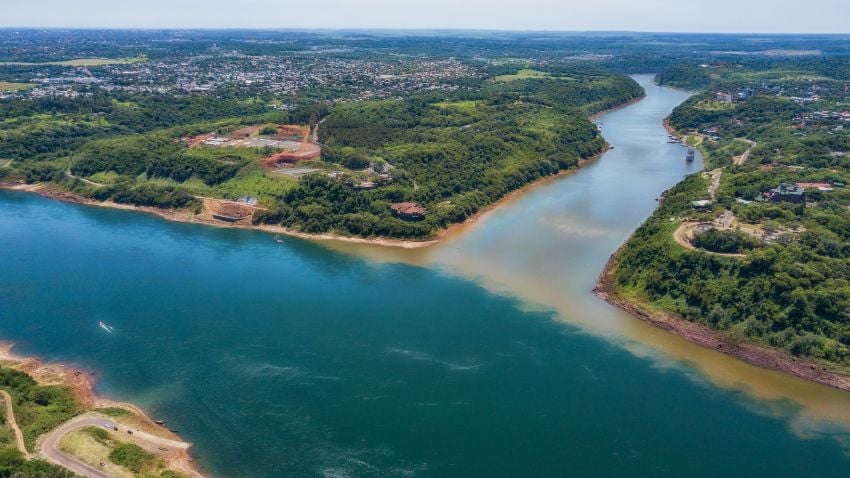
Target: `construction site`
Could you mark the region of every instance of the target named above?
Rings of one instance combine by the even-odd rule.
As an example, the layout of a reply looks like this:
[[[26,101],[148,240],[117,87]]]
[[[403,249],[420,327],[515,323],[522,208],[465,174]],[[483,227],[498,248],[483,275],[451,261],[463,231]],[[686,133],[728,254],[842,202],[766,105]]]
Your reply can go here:
[[[301,161],[319,158],[321,154],[321,148],[317,141],[317,125],[308,126],[294,125],[278,125],[274,134],[260,134],[266,130],[260,125],[241,127],[227,134],[219,134],[214,132],[182,138],[189,148],[210,147],[255,148],[265,148],[278,150],[263,159],[264,165],[271,169],[293,167]]]

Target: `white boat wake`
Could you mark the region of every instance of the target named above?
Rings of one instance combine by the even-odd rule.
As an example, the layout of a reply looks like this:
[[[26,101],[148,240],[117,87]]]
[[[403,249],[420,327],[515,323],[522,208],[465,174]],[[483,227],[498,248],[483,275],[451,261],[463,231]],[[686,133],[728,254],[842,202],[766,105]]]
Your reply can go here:
[[[114,334],[114,327],[111,326],[101,321],[100,320],[99,325],[100,327],[111,334]]]

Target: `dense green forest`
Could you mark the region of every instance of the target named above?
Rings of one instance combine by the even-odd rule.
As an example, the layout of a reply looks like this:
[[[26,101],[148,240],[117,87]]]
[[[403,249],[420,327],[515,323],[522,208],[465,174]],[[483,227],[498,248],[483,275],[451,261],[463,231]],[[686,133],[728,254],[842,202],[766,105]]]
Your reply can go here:
[[[0,451],[0,478],[70,478],[78,476],[63,468],[39,459],[26,460],[19,451],[11,448],[2,448]]]
[[[845,186],[850,180],[850,169],[846,155],[850,147],[845,111],[850,107],[845,88],[846,63],[831,62],[826,69],[823,62],[797,62],[793,65],[739,66],[715,69],[716,77],[707,84],[699,69],[679,68],[658,78],[688,86],[705,85],[705,89],[675,109],[669,123],[682,133],[690,132],[706,155],[708,169],[720,168],[721,180],[715,199],[708,212],[693,209],[691,201],[708,199],[708,178],[702,174],[693,175],[666,193],[658,210],[634,234],[617,258],[616,277],[620,293],[728,333],[732,337],[782,348],[793,354],[821,359],[846,369],[850,366],[850,191]],[[683,220],[713,224],[726,211],[736,217],[732,229],[712,228],[692,241],[697,248],[720,253],[742,253],[743,257],[725,256],[687,249],[673,241],[673,233]],[[805,184],[806,204],[771,199],[765,194],[782,184]],[[717,92],[732,93],[732,101],[717,102]],[[823,76],[831,70],[837,77]]]
[[[540,178],[577,166],[579,161],[599,153],[605,143],[588,117],[590,113],[637,97],[643,92],[633,80],[622,76],[600,75],[592,77],[564,79],[540,78],[486,85],[481,91],[454,98],[441,95],[428,95],[402,100],[388,100],[342,105],[333,109],[322,125],[320,136],[325,148],[325,161],[353,167],[387,163],[394,179],[390,185],[367,191],[358,191],[323,175],[310,175],[283,198],[278,206],[256,218],[263,223],[281,223],[308,232],[330,231],[352,235],[416,238],[428,236],[452,223],[459,222],[508,193]],[[404,221],[390,215],[390,204],[408,201],[418,203],[429,209],[425,219],[419,222]]]
[[[23,433],[27,448],[33,450],[38,436],[49,431],[77,414],[80,410],[68,388],[63,387],[38,385],[33,378],[25,373],[7,368],[0,368],[0,387],[12,396],[16,420]],[[14,436],[10,428],[0,426],[0,477],[66,478],[77,476],[64,469],[38,459],[27,460],[15,447]],[[4,407],[2,423],[6,421]]]
[[[0,170],[0,182],[47,182],[73,193],[97,200],[201,212],[199,196],[235,199],[246,194],[260,198],[264,207],[253,215],[255,223],[278,224],[309,233],[332,232],[347,235],[425,238],[452,223],[459,222],[508,193],[542,177],[577,166],[579,161],[599,153],[605,145],[588,115],[641,96],[643,90],[629,77],[611,74],[594,65],[571,68],[548,68],[543,76],[505,82],[486,79],[466,91],[422,93],[408,98],[339,103],[331,106],[308,104],[286,112],[270,111],[262,99],[199,97],[168,98],[150,94],[114,96],[103,92],[72,100],[59,98],[11,101],[0,113],[0,157],[13,160]],[[190,148],[181,138],[212,131],[224,134],[249,124],[319,123],[319,137],[323,150],[321,160],[300,163],[317,171],[297,179],[264,168],[262,159],[273,151],[258,148]],[[391,215],[390,204],[409,201],[418,203],[429,210],[423,221],[406,221]],[[380,168],[392,177],[369,191],[352,187],[353,182],[375,177]]]

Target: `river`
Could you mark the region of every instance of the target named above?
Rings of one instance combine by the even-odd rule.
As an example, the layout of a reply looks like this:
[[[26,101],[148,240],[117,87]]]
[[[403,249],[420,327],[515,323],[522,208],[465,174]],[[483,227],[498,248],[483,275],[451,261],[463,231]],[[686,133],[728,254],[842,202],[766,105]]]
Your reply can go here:
[[[685,163],[683,147],[667,143],[661,121],[687,94],[651,84],[651,76],[636,76],[648,91],[645,100],[602,117],[603,134],[615,148],[574,175],[548,182],[507,203],[433,248],[402,250],[339,242],[316,243],[288,238],[280,245],[264,233],[167,222],[145,215],[66,204],[23,193],[0,192],[0,337],[19,343],[18,351],[95,370],[101,393],[140,404],[192,442],[202,467],[219,476],[766,476],[845,476],[850,466],[850,394],[747,365],[644,324],[595,297],[590,291],[609,256],[654,209],[658,195],[700,165]],[[98,328],[99,320],[115,326],[115,335]]]

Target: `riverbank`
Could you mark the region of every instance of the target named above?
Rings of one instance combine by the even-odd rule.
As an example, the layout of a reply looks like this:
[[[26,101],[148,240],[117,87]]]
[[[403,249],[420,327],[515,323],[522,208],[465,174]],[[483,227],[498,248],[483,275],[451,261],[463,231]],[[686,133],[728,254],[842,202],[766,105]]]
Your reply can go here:
[[[624,310],[637,318],[681,337],[695,344],[727,354],[747,363],[763,368],[780,371],[794,376],[842,390],[850,391],[850,376],[844,371],[837,370],[833,365],[823,362],[797,357],[783,350],[748,341],[698,323],[691,322],[675,314],[659,310],[638,299],[624,295],[616,283],[615,273],[617,266],[617,259],[625,246],[624,243],[610,258],[600,276],[594,291],[603,300]],[[682,138],[686,136],[672,127],[666,118],[663,123],[669,134]],[[707,156],[703,154],[703,163],[707,163]]]
[[[781,371],[811,381],[850,392],[850,376],[828,369],[826,365],[814,361],[796,357],[782,350],[740,341],[725,333],[700,324],[688,321],[674,314],[657,310],[642,302],[622,295],[616,284],[615,274],[619,249],[607,263],[594,290],[596,295],[607,302],[620,308],[637,318],[681,337],[695,344],[727,354],[755,366]]]
[[[163,458],[169,468],[196,478],[202,478],[206,476],[199,471],[188,451],[189,444],[183,441],[177,434],[158,424],[136,405],[128,403],[114,401],[97,395],[94,390],[93,373],[59,363],[47,364],[34,357],[22,356],[13,352],[14,344],[9,342],[0,342],[0,365],[26,373],[41,385],[52,385],[66,387],[71,390],[76,402],[81,406],[85,413],[103,409],[118,408],[130,413],[128,418],[143,434],[153,436],[164,441],[185,444],[185,447],[175,447]],[[49,451],[43,449],[44,437],[40,437],[34,456],[44,455],[49,457]]]
[[[602,110],[595,113],[589,116],[590,121],[595,122],[599,120],[602,117],[610,113],[623,109],[639,102],[643,100],[646,96],[645,92],[644,94],[630,100],[614,107]]]
[[[436,244],[438,240],[424,240],[420,241],[406,240],[398,240],[386,238],[365,238],[351,237],[332,234],[310,234],[292,230],[281,226],[229,223],[214,219],[210,214],[197,214],[184,210],[165,209],[148,206],[140,206],[116,203],[111,201],[98,201],[54,188],[48,183],[23,184],[19,183],[0,183],[0,189],[34,193],[47,198],[81,205],[146,213],[154,215],[166,220],[177,222],[208,225],[213,227],[257,230],[279,235],[284,235],[312,240],[329,240],[379,245],[388,247],[415,248]]]
[[[600,152],[586,159],[581,159],[576,167],[560,171],[553,175],[543,177],[511,192],[459,223],[455,223],[437,232],[433,238],[418,240],[407,240],[378,237],[369,238],[346,236],[328,233],[320,234],[303,233],[282,226],[268,225],[257,225],[245,223],[228,223],[215,219],[206,211],[198,215],[185,210],[164,209],[148,206],[140,206],[116,203],[111,201],[98,201],[52,187],[50,183],[0,183],[0,189],[35,193],[47,198],[81,205],[147,213],[169,221],[198,224],[226,228],[247,229],[317,241],[337,241],[409,249],[428,247],[436,244],[477,222],[493,210],[537,188],[560,178],[576,173],[583,166],[598,160],[609,148],[607,142]]]

